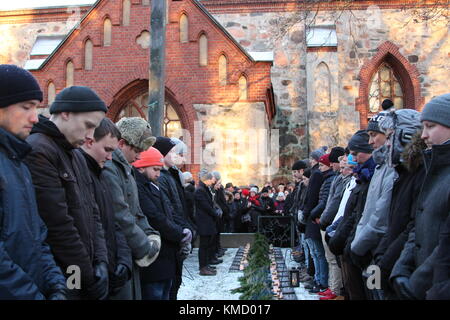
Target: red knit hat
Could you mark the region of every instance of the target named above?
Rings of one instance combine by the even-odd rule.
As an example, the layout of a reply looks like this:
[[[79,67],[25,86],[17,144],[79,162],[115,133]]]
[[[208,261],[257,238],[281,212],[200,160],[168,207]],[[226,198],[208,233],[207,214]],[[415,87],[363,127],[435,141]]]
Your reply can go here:
[[[249,196],[249,190],[247,189],[243,189],[242,191],[242,195],[246,197]]]
[[[153,147],[151,147],[146,151],[140,153],[140,159],[131,164],[135,167],[139,168],[155,166],[162,166],[164,165],[163,160],[163,156],[160,151]]]
[[[326,154],[322,156],[319,159],[319,163],[321,163],[329,167],[330,167],[330,162],[329,158],[330,154]]]

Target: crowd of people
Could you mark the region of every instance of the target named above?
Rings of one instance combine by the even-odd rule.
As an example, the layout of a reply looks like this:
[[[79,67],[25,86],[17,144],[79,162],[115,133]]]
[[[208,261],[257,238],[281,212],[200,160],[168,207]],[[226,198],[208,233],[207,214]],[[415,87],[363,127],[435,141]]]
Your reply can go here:
[[[181,172],[188,146],[179,139],[153,136],[148,122],[139,117],[123,118],[115,124],[106,117],[107,106],[92,89],[82,86],[71,86],[59,92],[49,110],[50,118],[36,113],[43,94],[36,80],[28,71],[13,65],[0,65],[0,299],[59,300],[176,300],[182,280],[183,263],[192,252],[193,242],[198,239],[199,275],[214,276],[226,250],[220,244],[220,234],[224,232],[257,232],[259,216],[293,216],[298,230],[298,245],[293,255],[301,268],[301,279],[307,289],[325,299],[450,299],[449,231],[450,177],[450,93],[430,100],[421,113],[409,109],[395,110],[389,100],[383,103],[383,111],[371,119],[367,129],[356,132],[345,147],[321,148],[312,152],[309,159],[295,161],[292,167],[293,182],[273,187],[269,181],[260,189],[255,185],[237,187],[230,183],[222,184],[220,172],[200,169],[197,185],[191,172]],[[380,285],[368,286],[372,265],[380,269]]]

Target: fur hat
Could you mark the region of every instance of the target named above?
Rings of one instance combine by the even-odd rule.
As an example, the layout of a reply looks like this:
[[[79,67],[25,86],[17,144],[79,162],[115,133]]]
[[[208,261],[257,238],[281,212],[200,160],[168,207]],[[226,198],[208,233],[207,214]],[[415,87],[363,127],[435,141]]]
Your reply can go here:
[[[116,125],[121,133],[122,138],[128,142],[131,145],[140,149],[144,151],[151,147],[155,143],[156,139],[152,134],[150,124],[142,118],[138,117],[124,117],[118,121]]]
[[[329,156],[330,163],[339,163],[338,157],[339,159],[339,157],[344,155],[345,153],[345,152],[344,148],[340,147],[336,147],[332,148],[330,153]]]

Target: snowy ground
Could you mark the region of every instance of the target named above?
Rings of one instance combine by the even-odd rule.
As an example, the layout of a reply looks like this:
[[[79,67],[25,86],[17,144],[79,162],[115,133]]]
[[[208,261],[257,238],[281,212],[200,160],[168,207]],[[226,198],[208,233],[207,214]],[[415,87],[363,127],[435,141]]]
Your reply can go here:
[[[228,272],[238,248],[228,248],[225,254],[222,258],[224,262],[216,266],[217,268],[217,276],[200,276],[198,265],[198,250],[196,247],[190,256],[184,261],[183,278],[183,283],[180,288],[178,295],[178,300],[238,300],[240,294],[233,294],[229,291],[239,286],[238,278],[242,275],[242,272]],[[306,291],[301,283],[300,287],[294,289],[299,300],[317,300],[319,296],[310,294]],[[298,266],[290,257],[291,248],[282,248],[282,252],[288,269]]]

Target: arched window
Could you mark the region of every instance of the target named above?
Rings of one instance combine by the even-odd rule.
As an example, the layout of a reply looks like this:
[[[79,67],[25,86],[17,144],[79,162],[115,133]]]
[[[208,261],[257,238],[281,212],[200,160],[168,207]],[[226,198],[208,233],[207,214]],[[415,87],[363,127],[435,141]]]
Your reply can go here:
[[[53,82],[49,82],[47,90],[48,98],[48,105],[50,106],[53,102],[55,100],[56,92],[55,86]]]
[[[84,64],[85,70],[92,70],[93,62],[93,44],[91,40],[87,40],[85,43],[85,49]]]
[[[316,111],[328,111],[331,103],[331,97],[330,72],[328,66],[324,62],[318,63],[314,77],[314,107]]]
[[[148,100],[149,98],[148,93],[145,93],[129,101],[127,105],[120,112],[117,120],[123,117],[141,117],[147,120],[148,116]],[[181,121],[173,106],[167,102],[165,103],[163,123],[162,127],[163,131],[163,135],[168,137],[172,137],[178,134],[181,128],[182,130]]]
[[[123,9],[122,16],[122,22],[123,26],[129,26],[130,20],[131,3],[130,0],[123,0],[123,6],[122,11]]]
[[[111,42],[112,36],[112,24],[110,19],[108,18],[107,17],[104,21],[103,28],[103,45],[106,46],[110,46],[112,41]]]
[[[66,65],[66,87],[69,87],[74,85],[74,65],[72,61],[68,61]]]
[[[381,105],[384,99],[391,99],[396,109],[404,108],[403,95],[403,91],[401,85],[398,80],[392,68],[386,63],[382,63],[378,69],[373,76],[369,88],[369,111],[372,113],[376,113],[382,110]]]
[[[219,57],[219,84],[223,86],[227,84],[227,59],[224,54]]]
[[[202,34],[199,39],[199,62],[200,66],[206,66],[208,63],[208,47],[207,38],[205,34]]]
[[[184,14],[182,14],[180,18],[180,23],[179,21],[180,27],[180,42],[185,43],[183,42],[188,42],[188,19],[186,15]]]
[[[247,100],[248,96],[247,79],[243,74],[239,79],[239,100]]]

